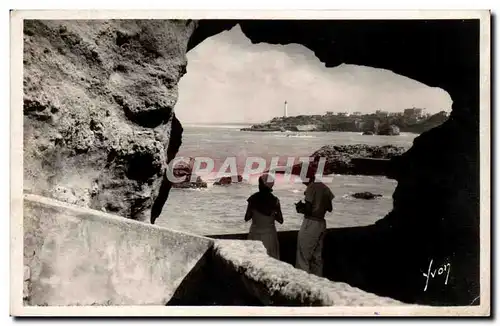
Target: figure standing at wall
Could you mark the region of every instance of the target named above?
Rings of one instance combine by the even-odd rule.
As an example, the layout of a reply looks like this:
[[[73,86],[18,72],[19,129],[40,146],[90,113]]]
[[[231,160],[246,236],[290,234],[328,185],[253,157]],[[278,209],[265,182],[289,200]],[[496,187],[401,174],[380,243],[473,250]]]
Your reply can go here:
[[[269,174],[264,174],[259,179],[259,191],[255,193],[247,199],[248,203],[247,210],[245,216],[245,221],[253,220],[249,231],[248,240],[257,240],[262,242],[267,250],[268,255],[279,260],[279,245],[275,223],[277,220],[281,225],[283,222],[283,218],[279,200],[277,197],[272,194],[274,184],[274,180]]]
[[[333,211],[332,202],[334,196],[328,186],[321,182],[315,180],[314,171],[308,173],[304,182],[307,187],[305,191],[305,203],[301,201],[295,205],[298,213],[305,215],[300,229],[298,233],[296,260],[296,267],[310,273],[320,276],[323,274],[323,261],[322,256],[323,242],[326,230],[325,213]]]

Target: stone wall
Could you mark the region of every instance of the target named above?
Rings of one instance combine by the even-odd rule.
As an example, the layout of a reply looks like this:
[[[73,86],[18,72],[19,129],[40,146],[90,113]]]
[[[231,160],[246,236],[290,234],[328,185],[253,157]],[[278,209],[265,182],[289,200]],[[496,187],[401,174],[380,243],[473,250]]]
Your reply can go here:
[[[126,219],[97,211],[78,207],[35,195],[24,195],[24,248],[25,292],[23,296],[27,305],[164,305],[171,299],[177,288],[188,274],[213,245],[213,241],[207,238],[177,232]]]
[[[24,287],[23,300],[25,305],[34,306],[101,305],[229,305],[262,306],[266,305],[299,306],[326,306],[339,305],[362,306],[401,305],[398,301],[366,292],[343,283],[337,283],[305,273],[288,264],[268,257],[262,243],[251,241],[217,240],[175,231],[68,204],[48,198],[26,193],[24,197]]]
[[[432,269],[437,277],[430,279],[426,289],[426,279],[422,274],[428,271],[430,259],[420,264],[416,254],[407,254],[408,246],[392,247],[395,235],[390,229],[377,224],[366,227],[355,227],[327,229],[323,253],[324,266],[323,275],[334,283],[341,282],[368,292],[376,294],[381,297],[389,297],[410,304],[441,306],[469,305],[472,292],[476,293],[480,290],[476,285],[467,283],[471,278],[471,274],[464,272],[464,268],[475,268],[466,265],[460,256],[452,256],[447,261],[434,256]],[[278,233],[280,248],[280,259],[287,264],[295,265],[298,231],[283,231]],[[238,240],[247,239],[247,233],[236,234],[210,235],[213,239]],[[451,270],[446,284],[446,274],[438,274],[439,268],[446,264],[450,263]],[[472,277],[479,277],[473,273]]]

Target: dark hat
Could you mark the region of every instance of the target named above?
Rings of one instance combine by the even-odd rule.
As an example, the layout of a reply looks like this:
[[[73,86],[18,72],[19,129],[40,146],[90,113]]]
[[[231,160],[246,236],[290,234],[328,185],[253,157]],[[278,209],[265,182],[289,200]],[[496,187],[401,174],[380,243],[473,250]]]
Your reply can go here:
[[[272,189],[274,185],[274,179],[271,175],[266,173],[266,174],[261,175],[259,178],[259,184],[260,184],[270,189]]]

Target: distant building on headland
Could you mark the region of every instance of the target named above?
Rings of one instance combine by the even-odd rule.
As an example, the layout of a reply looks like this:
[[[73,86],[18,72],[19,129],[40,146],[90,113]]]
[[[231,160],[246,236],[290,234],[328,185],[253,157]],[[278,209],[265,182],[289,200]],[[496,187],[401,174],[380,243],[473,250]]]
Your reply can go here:
[[[403,112],[403,116],[410,122],[414,123],[420,120],[424,117],[424,109],[420,108],[408,108],[410,109],[405,109]]]
[[[424,112],[424,109],[420,108],[410,108],[404,110],[403,115],[406,117],[414,117],[418,118],[422,116]]]
[[[340,116],[349,116],[350,114],[351,113],[345,112],[337,112],[336,114],[332,111],[326,111],[326,116],[335,116],[333,115]]]
[[[288,117],[287,101],[285,99],[284,106],[284,116],[285,118]]]

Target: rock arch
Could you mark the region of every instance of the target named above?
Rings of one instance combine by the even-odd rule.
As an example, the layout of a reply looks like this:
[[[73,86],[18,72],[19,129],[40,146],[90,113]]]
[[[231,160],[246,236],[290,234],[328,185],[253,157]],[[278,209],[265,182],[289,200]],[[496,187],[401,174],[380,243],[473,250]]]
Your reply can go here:
[[[453,112],[446,123],[419,136],[406,154],[392,162],[392,170],[398,182],[392,211],[375,226],[336,235],[326,245],[328,255],[335,257],[328,272],[333,280],[343,280],[371,291],[400,297],[409,302],[415,301],[468,304],[479,294],[479,20],[414,21],[230,20],[110,20],[74,21],[24,20],[24,109],[24,182],[25,190],[97,209],[104,209],[126,217],[147,220],[150,208],[159,211],[168,197],[169,185],[161,180],[167,162],[175,156],[182,142],[182,126],[172,113],[177,97],[177,83],[186,70],[185,53],[208,37],[239,24],[244,34],[253,42],[266,42],[275,44],[300,43],[312,50],[327,67],[347,63],[387,69],[434,87],[440,87],[449,93],[453,101]],[[425,281],[420,270],[428,264],[428,259],[451,259],[450,285],[426,292],[422,297],[421,283]],[[140,172],[144,166],[152,167],[149,175]]]
[[[254,43],[265,42],[275,44],[299,43],[311,49],[328,68],[344,63],[383,68],[414,79],[432,87],[439,87],[447,91],[453,100],[452,114],[446,123],[417,137],[412,148],[401,157],[392,161],[392,172],[398,183],[395,193],[393,210],[374,226],[332,234],[326,245],[325,255],[336,255],[326,272],[332,279],[344,281],[378,293],[395,296],[404,301],[440,304],[470,304],[479,294],[479,20],[377,20],[367,21],[343,20],[327,21],[271,20],[217,21],[201,20],[188,42],[188,51],[206,38],[239,24],[244,34]],[[454,270],[449,284],[434,284],[432,290],[422,291],[424,279],[422,272],[432,259],[445,264],[449,262]]]

